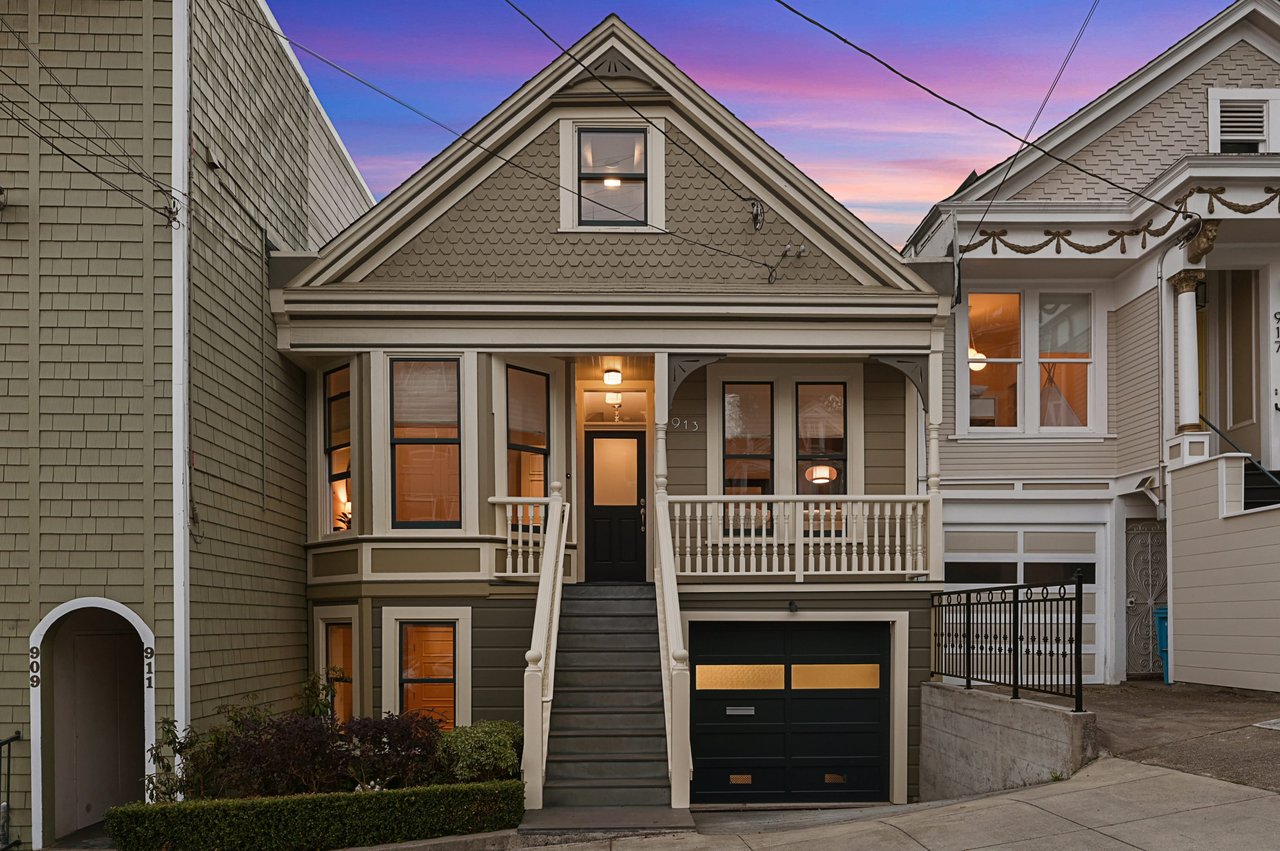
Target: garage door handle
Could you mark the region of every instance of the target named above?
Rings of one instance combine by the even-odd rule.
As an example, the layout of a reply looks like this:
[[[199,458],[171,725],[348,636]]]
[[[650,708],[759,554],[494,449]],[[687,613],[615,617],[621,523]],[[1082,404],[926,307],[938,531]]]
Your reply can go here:
[[[755,712],[755,706],[728,706],[725,710],[725,715],[736,716],[754,716]]]

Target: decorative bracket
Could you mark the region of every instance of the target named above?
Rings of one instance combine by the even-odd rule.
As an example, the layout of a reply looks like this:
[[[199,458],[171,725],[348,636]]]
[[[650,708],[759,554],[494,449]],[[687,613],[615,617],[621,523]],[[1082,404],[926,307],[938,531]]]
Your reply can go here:
[[[872,355],[872,359],[900,371],[912,382],[920,395],[922,403],[927,412],[929,404],[929,382],[928,355]]]
[[[725,355],[673,355],[668,357],[668,403],[669,407],[674,401],[674,397],[678,388],[689,375],[701,368],[724,359]]]

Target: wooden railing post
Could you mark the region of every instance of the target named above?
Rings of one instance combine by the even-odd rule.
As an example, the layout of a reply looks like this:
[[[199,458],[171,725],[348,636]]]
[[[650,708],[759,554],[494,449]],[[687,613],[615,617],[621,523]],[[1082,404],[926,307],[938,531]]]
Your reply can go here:
[[[525,784],[525,809],[541,809],[543,805],[544,768],[545,764],[543,725],[543,682],[542,653],[532,649],[525,654],[527,665],[524,676],[523,703],[523,725],[524,741],[522,771]]]
[[[690,732],[690,688],[689,653],[682,648],[673,652],[670,662],[671,670],[671,696],[673,705],[671,729],[670,767],[671,807],[681,809],[689,807],[692,763]]]

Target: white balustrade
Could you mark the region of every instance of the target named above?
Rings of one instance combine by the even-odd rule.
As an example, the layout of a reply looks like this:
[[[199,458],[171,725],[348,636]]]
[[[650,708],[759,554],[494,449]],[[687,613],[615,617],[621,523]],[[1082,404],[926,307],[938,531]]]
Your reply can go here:
[[[507,578],[538,578],[546,535],[545,523],[552,497],[492,497],[488,500],[496,509],[499,534],[505,534],[505,558],[499,559],[495,567],[495,576]]]
[[[681,577],[725,577],[745,580],[787,576],[802,582],[806,576],[912,576],[928,574],[928,496],[723,496],[669,496],[669,508],[676,574]]]

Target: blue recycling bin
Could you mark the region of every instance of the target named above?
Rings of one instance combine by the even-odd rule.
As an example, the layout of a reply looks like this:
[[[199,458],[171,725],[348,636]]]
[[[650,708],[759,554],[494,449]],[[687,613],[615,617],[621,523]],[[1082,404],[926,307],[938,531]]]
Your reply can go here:
[[[1168,626],[1168,605],[1161,605],[1153,608],[1153,614],[1157,643],[1157,651],[1161,661],[1163,681],[1166,685],[1170,684]]]

